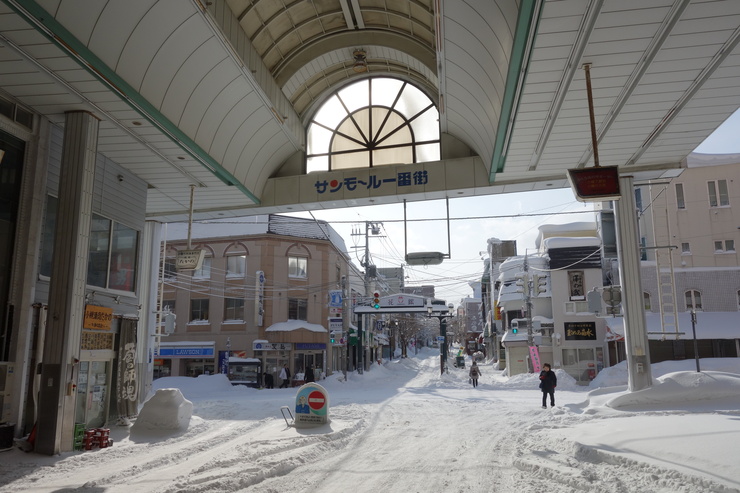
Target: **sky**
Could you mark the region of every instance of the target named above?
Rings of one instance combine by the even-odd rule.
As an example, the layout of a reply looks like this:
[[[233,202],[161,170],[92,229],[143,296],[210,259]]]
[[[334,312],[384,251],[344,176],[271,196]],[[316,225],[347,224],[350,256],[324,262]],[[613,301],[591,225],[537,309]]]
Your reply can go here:
[[[406,266],[406,285],[435,284],[437,297],[458,305],[461,299],[475,295],[468,282],[480,281],[488,239],[516,240],[519,255],[534,251],[539,225],[595,220],[592,204],[578,203],[570,189],[552,190],[449,199],[450,233],[448,237],[446,204],[444,200],[408,203],[406,210],[407,225],[405,233],[403,204],[394,204],[288,214],[295,216],[327,220],[344,239],[357,265],[364,254],[365,221],[382,223],[381,234],[371,236],[368,242],[372,260],[379,267],[398,267],[404,264],[405,252],[440,252],[451,256],[440,265],[426,267]],[[740,109],[695,150],[702,153],[740,153]]]
[[[375,364],[363,374],[351,373],[346,381],[340,372],[319,381],[328,396],[329,424],[297,429],[281,416],[281,406],[294,410],[298,388],[254,389],[230,385],[224,375],[159,378],[134,425],[110,427],[113,446],[52,456],[25,453],[17,447],[0,453],[0,493],[24,491],[36,493],[83,491],[114,493],[234,492],[405,493],[447,492],[558,493],[587,492],[641,493],[740,492],[740,468],[736,467],[740,432],[740,358],[700,359],[702,372],[695,372],[695,360],[653,364],[653,387],[628,393],[625,362],[603,370],[589,386],[579,386],[563,370],[557,370],[556,406],[542,410],[537,374],[522,374],[509,378],[490,364],[483,363],[478,388],[468,384],[469,357],[465,369],[451,368],[449,374],[440,375],[438,350],[424,348],[407,358]]]

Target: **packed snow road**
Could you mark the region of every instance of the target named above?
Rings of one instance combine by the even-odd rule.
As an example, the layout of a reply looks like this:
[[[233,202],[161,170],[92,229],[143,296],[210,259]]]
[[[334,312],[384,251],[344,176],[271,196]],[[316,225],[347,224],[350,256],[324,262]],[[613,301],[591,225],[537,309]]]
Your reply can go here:
[[[604,447],[588,446],[570,438],[572,428],[585,424],[610,427],[633,415],[593,412],[577,406],[589,396],[561,371],[554,409],[542,410],[535,374],[507,379],[485,364],[478,389],[468,383],[467,370],[451,369],[449,374],[439,376],[438,355],[430,351],[415,357],[375,366],[362,375],[352,374],[348,382],[335,375],[319,383],[328,388],[331,424],[309,429],[288,427],[280,414],[280,406],[294,404],[295,389],[259,390],[221,386],[221,376],[161,379],[159,386],[178,387],[195,406],[188,430],[175,436],[162,433],[136,434],[125,428],[112,428],[113,448],[45,457],[12,450],[12,466],[2,465],[5,456],[0,455],[0,491],[62,492],[66,491],[129,492],[247,492],[273,493],[296,492],[492,492],[657,492],[738,491],[731,458],[727,460],[728,473],[715,464],[713,474],[693,470],[690,457],[685,465],[673,464],[673,457],[643,461]],[[668,420],[664,411],[656,411],[652,419]],[[717,425],[726,430],[726,422]]]

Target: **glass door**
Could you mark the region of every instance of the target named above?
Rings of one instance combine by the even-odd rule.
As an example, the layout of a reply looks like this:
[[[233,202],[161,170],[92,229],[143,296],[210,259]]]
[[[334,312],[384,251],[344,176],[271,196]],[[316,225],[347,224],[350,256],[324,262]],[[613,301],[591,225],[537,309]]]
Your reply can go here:
[[[102,427],[107,419],[107,405],[109,397],[110,361],[81,361],[78,376],[76,411],[75,419],[77,423],[83,423],[86,428],[95,428]]]

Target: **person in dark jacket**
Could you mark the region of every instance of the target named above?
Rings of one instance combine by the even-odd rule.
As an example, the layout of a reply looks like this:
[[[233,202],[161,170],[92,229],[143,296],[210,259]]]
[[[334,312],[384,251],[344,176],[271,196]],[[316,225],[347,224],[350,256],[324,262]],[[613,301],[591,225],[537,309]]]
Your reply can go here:
[[[274,385],[274,379],[273,375],[265,371],[263,375],[264,379],[264,387],[268,389],[273,389]]]
[[[309,365],[306,370],[305,373],[304,379],[305,383],[314,382],[315,380],[315,375],[313,365]]]
[[[552,371],[550,364],[543,364],[543,369],[540,374],[540,388],[542,392],[542,408],[547,409],[547,397],[549,393],[551,407],[555,406],[554,392],[557,385],[557,378],[555,372]]]

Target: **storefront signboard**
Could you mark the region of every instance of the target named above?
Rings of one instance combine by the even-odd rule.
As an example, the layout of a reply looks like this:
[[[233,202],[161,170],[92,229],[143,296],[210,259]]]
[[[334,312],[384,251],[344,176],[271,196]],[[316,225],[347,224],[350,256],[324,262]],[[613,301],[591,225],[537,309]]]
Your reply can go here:
[[[292,350],[292,343],[277,343],[257,342],[253,342],[253,350],[257,351],[261,351],[282,350],[288,351]]]
[[[155,352],[155,356],[163,358],[214,358],[215,354],[214,347],[186,347],[161,347]]]
[[[113,314],[113,309],[110,308],[92,305],[85,305],[85,312],[83,324],[83,329],[94,330],[111,330],[111,325]]]

